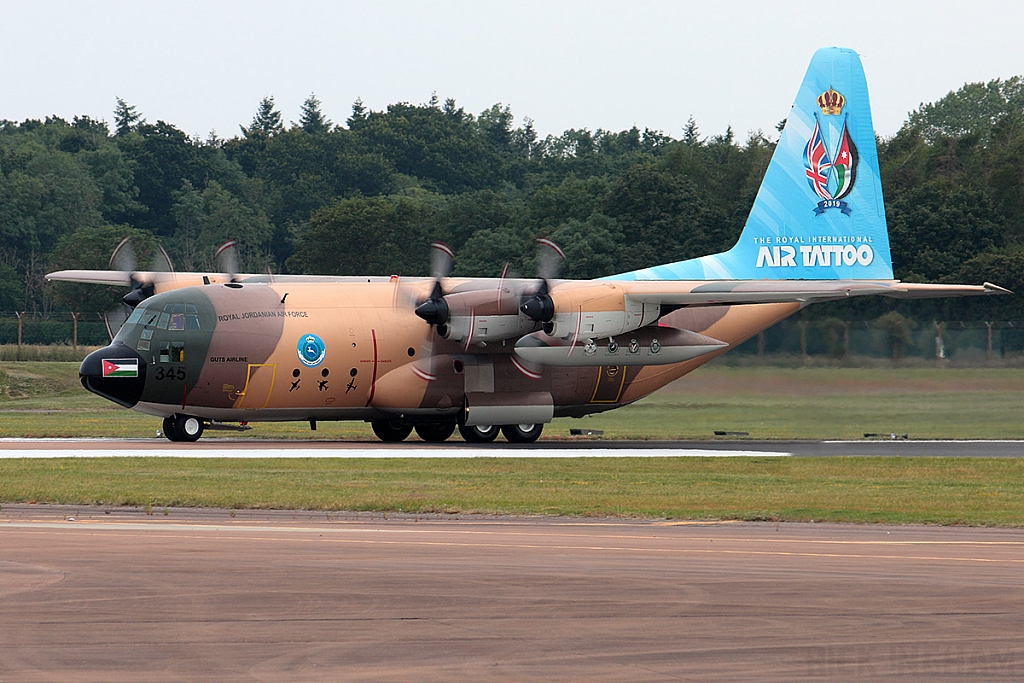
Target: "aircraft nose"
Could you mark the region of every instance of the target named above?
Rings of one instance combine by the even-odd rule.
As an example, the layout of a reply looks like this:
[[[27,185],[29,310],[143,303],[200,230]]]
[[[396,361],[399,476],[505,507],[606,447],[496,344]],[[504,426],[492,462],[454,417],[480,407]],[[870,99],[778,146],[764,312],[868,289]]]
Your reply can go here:
[[[80,381],[87,390],[125,407],[132,408],[139,402],[145,385],[146,362],[134,351],[121,342],[115,342],[109,346],[100,349],[88,355],[80,366]]]

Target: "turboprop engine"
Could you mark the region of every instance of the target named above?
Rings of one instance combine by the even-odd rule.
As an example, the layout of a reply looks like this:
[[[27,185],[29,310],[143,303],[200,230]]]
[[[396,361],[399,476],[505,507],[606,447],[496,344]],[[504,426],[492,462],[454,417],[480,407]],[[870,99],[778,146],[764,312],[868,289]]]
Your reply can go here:
[[[519,296],[510,286],[501,286],[493,290],[480,290],[448,294],[443,298],[448,312],[447,320],[438,326],[438,333],[447,339],[469,345],[517,338],[538,328],[538,323],[519,311]]]
[[[605,337],[611,337],[642,328],[656,321],[660,316],[660,305],[639,302],[626,296],[620,287],[610,282],[596,282],[586,287],[575,287],[566,291],[559,291],[557,287],[543,298],[537,297],[523,305],[523,312],[528,316],[543,323],[544,331],[550,336],[566,340]]]

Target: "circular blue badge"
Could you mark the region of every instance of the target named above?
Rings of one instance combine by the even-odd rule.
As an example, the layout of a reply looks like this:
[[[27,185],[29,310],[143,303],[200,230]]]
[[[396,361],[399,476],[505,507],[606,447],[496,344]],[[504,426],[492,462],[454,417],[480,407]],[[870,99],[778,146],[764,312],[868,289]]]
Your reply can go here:
[[[326,353],[326,348],[324,343],[316,334],[306,334],[301,337],[298,343],[297,349],[300,362],[307,367],[316,367],[323,361]]]

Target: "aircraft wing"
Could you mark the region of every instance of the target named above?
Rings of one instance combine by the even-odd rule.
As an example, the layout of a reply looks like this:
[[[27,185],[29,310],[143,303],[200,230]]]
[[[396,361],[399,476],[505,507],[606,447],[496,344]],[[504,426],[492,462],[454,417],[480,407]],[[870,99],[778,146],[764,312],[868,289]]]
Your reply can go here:
[[[211,272],[189,272],[139,271],[133,272],[109,270],[63,270],[46,274],[46,281],[62,281],[89,284],[119,286],[130,286],[132,277],[138,282],[152,282],[159,283],[158,291],[204,284],[217,284],[230,281],[255,284],[272,282],[285,283],[359,283],[392,281],[392,276],[347,276],[315,275],[294,275],[238,273],[234,274]],[[413,283],[429,280],[427,278],[402,278],[403,283]],[[486,279],[487,283],[498,282],[498,278]]]
[[[130,273],[125,271],[103,270],[64,270],[47,274],[46,278],[47,282],[52,280],[90,284],[117,286],[130,286]]]
[[[684,281],[615,281],[614,285],[622,288],[624,295],[635,301],[647,304],[695,306],[770,303],[810,303],[847,298],[854,296],[879,295],[893,298],[910,299],[973,296],[1012,293],[1001,287],[988,283],[981,285],[954,285],[907,283],[895,281],[833,280],[812,281],[790,280]]]

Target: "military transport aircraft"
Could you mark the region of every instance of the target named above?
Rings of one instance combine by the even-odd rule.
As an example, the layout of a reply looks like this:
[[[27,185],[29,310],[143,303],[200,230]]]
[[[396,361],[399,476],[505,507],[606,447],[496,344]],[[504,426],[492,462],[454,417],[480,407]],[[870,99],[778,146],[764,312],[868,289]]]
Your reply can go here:
[[[441,442],[458,430],[467,442],[490,443],[501,432],[509,442],[533,442],[554,416],[584,416],[635,402],[811,303],[868,295],[916,298],[1006,293],[997,286],[907,284],[894,280],[866,81],[856,52],[830,47],[814,54],[739,241],[728,252],[588,281],[556,280],[557,245],[540,239],[544,266],[539,280],[448,278],[452,254],[444,245],[434,245],[431,278],[339,277],[109,271],[63,271],[47,275],[52,280],[131,285],[125,304],[134,308],[109,345],[88,355],[79,371],[86,389],[133,410],[164,418],[164,433],[171,441],[196,441],[207,428],[236,428],[258,421],[303,421],[366,420],[383,441],[403,441],[414,429],[423,440]]]

